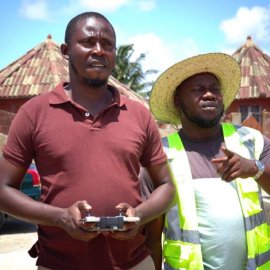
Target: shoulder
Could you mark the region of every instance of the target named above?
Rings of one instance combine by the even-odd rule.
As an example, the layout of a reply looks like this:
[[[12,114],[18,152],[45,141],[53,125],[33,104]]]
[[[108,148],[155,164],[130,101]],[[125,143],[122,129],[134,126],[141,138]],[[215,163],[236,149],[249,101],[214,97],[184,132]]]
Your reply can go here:
[[[45,113],[42,113],[47,110],[44,108],[48,108],[49,102],[48,93],[45,93],[38,96],[32,98],[22,105],[17,113],[15,117],[20,119],[24,119],[25,117],[33,123],[35,122],[37,118],[38,118]]]
[[[126,117],[129,117],[130,121],[138,123],[138,122],[144,125],[148,125],[151,123],[156,124],[154,118],[151,113],[147,103],[142,103],[136,100],[135,100],[123,95],[121,95],[121,109],[122,113],[126,115]]]
[[[146,113],[150,113],[149,107],[147,102],[142,100],[143,101],[136,100],[132,98],[126,96],[122,94],[120,95],[121,101],[121,102],[125,104],[128,108],[131,108],[135,110],[139,110]]]
[[[35,112],[40,112],[50,107],[50,104],[60,104],[66,101],[66,98],[64,92],[63,84],[61,83],[54,88],[50,91],[46,93],[43,93],[39,95],[32,98],[22,105],[20,109],[26,112],[26,113],[30,113],[32,114]]]
[[[31,108],[31,109],[35,108],[39,108],[41,106],[39,105],[48,104],[49,100],[49,93],[45,93],[43,94],[42,94],[38,96],[36,96],[32,98],[25,103],[21,106],[22,109],[27,110]]]
[[[267,147],[269,150],[269,140],[267,143],[267,139],[260,131],[253,128],[248,127],[244,126],[236,126],[238,132],[240,136],[240,141],[245,144],[248,148],[252,149],[252,151],[255,157],[258,158],[262,153],[266,152]]]
[[[141,96],[135,92],[120,84],[116,84],[111,82],[108,85],[109,89],[112,91],[114,95],[116,100],[122,105],[124,104],[129,107],[136,109],[140,109],[144,111],[149,112],[149,106],[148,101]]]
[[[253,128],[252,128],[245,126],[241,126],[235,125],[236,128],[239,134],[243,136],[251,136],[255,139],[261,138],[262,139],[263,139],[263,135],[260,131]]]

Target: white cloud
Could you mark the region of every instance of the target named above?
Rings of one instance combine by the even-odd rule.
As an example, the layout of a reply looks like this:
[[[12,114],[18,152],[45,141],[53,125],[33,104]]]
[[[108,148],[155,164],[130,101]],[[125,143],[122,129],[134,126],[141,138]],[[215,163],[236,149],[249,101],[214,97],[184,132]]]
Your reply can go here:
[[[74,1],[74,4],[81,7],[85,9],[86,8],[95,10],[100,11],[107,12],[105,11],[111,12],[116,10],[125,5],[129,4],[130,0],[89,0],[81,0],[77,1]]]
[[[121,8],[127,6],[138,10],[144,12],[150,11],[155,8],[156,4],[156,0],[70,0],[63,4],[61,2],[50,0],[24,0],[19,11],[22,16],[32,20],[45,20],[43,21],[53,20],[62,16],[72,15],[86,10],[92,10],[100,12],[112,12],[116,11]]]
[[[178,41],[173,44],[163,40],[158,36],[153,33],[145,33],[139,35],[133,36],[127,39],[126,44],[134,44],[134,49],[135,51],[133,56],[134,60],[142,53],[146,53],[146,58],[141,63],[144,71],[152,69],[158,70],[157,74],[151,76],[151,79],[155,79],[159,74],[168,68],[173,64],[187,57],[197,54],[199,50],[193,40],[189,39]]]
[[[20,14],[25,17],[31,20],[49,20],[49,16],[48,3],[46,0],[42,0],[34,1],[24,0],[26,1],[23,1],[22,5],[19,11]]]
[[[236,14],[233,18],[223,21],[220,26],[221,30],[225,32],[226,41],[230,46],[233,45],[241,46],[245,41],[247,36],[251,35],[255,43],[269,44],[270,40],[270,7],[266,8],[257,6],[252,8],[242,7],[239,8]]]
[[[154,8],[156,4],[156,0],[101,0],[71,0],[68,8],[73,7],[81,8],[85,9],[86,8],[104,12],[112,12],[117,10],[121,8],[122,7],[127,6],[131,7],[133,6],[141,11],[145,12],[150,11]]]

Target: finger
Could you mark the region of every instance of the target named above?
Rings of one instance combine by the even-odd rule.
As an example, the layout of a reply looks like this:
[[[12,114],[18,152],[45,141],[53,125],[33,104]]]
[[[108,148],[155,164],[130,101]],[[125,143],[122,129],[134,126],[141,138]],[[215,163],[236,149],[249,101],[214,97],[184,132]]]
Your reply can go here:
[[[228,182],[234,180],[236,178],[237,172],[237,167],[235,166],[228,166],[223,172],[221,177],[222,179],[223,180]]]
[[[222,146],[221,149],[224,154],[229,158],[230,158],[235,154],[233,152],[229,150],[224,146]]]
[[[215,158],[211,159],[211,161],[216,167],[217,172],[219,175],[223,175],[222,174],[228,161],[228,157],[226,156],[222,156],[224,157]]]
[[[89,205],[87,201],[83,200],[85,201],[81,201],[77,202],[77,206],[80,210],[84,210],[88,212],[89,211],[92,209],[91,205]]]
[[[222,157],[220,157],[211,159],[211,162],[216,164],[223,163],[223,162],[228,160],[228,157],[226,156]]]
[[[131,207],[129,204],[125,203],[119,203],[116,207],[116,209],[121,210],[125,212],[126,212],[129,207]]]
[[[134,208],[131,207],[127,209],[126,214],[128,217],[132,217],[136,216],[136,212]]]
[[[127,203],[121,203],[117,205],[116,208],[117,209],[121,212],[124,212],[126,216],[130,217],[134,217],[136,215],[136,211],[135,210],[132,206]]]

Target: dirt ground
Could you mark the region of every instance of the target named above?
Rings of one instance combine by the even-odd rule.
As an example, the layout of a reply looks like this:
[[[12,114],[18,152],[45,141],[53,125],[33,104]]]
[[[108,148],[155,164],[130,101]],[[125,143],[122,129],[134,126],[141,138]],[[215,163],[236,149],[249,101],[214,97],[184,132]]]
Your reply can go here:
[[[36,270],[37,268],[35,265],[35,260],[29,256],[27,252],[35,242],[37,240],[36,229],[35,225],[16,220],[12,218],[8,218],[0,232],[0,270]]]

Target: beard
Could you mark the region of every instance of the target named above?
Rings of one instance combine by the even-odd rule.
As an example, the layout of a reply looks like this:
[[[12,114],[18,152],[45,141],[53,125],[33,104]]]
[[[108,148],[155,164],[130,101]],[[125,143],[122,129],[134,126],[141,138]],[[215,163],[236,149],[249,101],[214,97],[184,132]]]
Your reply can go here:
[[[87,83],[88,85],[92,87],[97,88],[101,87],[107,84],[108,79],[90,79],[86,77],[82,77],[83,81]],[[74,64],[72,58],[69,59],[70,65],[71,67],[78,76],[80,76],[78,71],[77,70],[77,69]]]
[[[99,79],[91,79],[84,77],[83,78],[83,79],[88,85],[92,87],[97,88],[101,87],[107,84],[107,79],[103,80]]]
[[[195,116],[191,115],[183,104],[181,106],[180,115],[182,114],[191,122],[201,128],[211,128],[217,125],[219,122],[224,112],[224,104],[220,112],[212,119],[206,119],[200,116]]]

